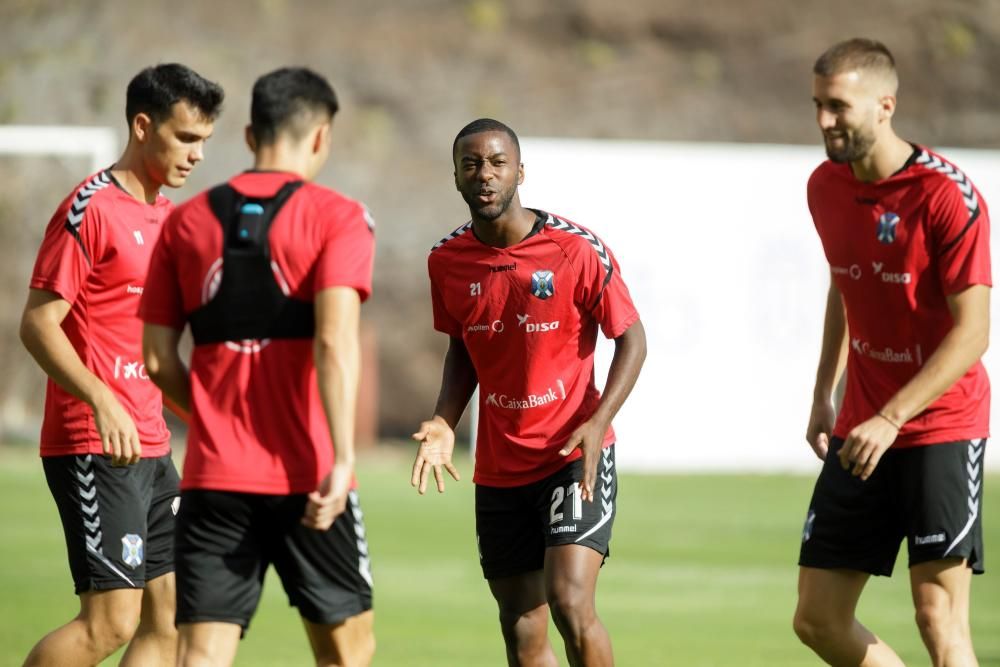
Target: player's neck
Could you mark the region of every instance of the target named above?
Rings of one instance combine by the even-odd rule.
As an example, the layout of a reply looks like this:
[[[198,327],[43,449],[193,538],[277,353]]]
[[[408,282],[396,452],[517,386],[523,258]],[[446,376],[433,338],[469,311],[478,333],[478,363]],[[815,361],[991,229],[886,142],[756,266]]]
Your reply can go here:
[[[513,201],[506,211],[499,217],[493,220],[487,220],[480,218],[473,214],[473,229],[477,238],[485,244],[493,247],[504,248],[517,244],[530,234],[535,222],[535,213]]]
[[[260,171],[275,171],[293,173],[308,181],[311,173],[311,154],[299,147],[291,147],[282,141],[260,147],[255,153],[254,169]]]
[[[140,155],[126,147],[126,150],[116,163],[111,168],[111,175],[124,191],[139,201],[151,204],[155,203],[160,192],[162,184],[150,178]]]
[[[850,163],[852,171],[858,180],[864,182],[874,182],[888,178],[901,169],[909,159],[913,152],[913,147],[893,133],[891,133],[877,142],[867,156],[861,160]]]

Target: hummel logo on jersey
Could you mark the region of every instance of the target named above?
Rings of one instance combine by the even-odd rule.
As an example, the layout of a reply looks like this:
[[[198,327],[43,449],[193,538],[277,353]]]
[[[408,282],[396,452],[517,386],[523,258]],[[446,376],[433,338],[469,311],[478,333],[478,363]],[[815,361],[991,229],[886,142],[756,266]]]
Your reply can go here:
[[[547,299],[554,295],[554,273],[550,270],[540,270],[533,273],[531,279],[531,291],[534,296],[543,300]]]
[[[144,290],[142,286],[127,285],[126,290],[127,294],[142,295]]]
[[[878,221],[876,234],[878,241],[884,244],[888,244],[893,243],[896,237],[896,229],[900,219],[896,213],[888,212],[881,215]]]
[[[934,544],[946,542],[946,536],[944,532],[925,536],[916,536],[914,540],[915,544],[916,545]]]
[[[137,245],[141,246],[144,245],[144,239],[140,230],[134,230],[133,234],[136,241]]]
[[[536,323],[530,323],[526,321],[532,316],[529,314],[517,314],[518,322],[518,327],[524,326],[525,333],[546,332],[558,329],[559,325],[559,321]]]
[[[493,273],[501,272],[512,271],[516,270],[516,263],[502,265],[490,266],[490,271]]]

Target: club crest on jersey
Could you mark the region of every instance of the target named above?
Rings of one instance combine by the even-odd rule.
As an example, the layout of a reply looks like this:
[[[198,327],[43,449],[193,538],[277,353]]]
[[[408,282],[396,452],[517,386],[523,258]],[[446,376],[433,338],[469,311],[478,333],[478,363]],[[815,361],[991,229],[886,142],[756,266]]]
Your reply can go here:
[[[540,270],[533,273],[531,279],[531,291],[534,296],[543,300],[547,299],[554,295],[554,273],[550,270]]]
[[[123,547],[122,554],[122,559],[124,563],[133,569],[141,565],[143,558],[143,542],[142,538],[135,534],[125,534],[121,539]]]
[[[888,244],[893,243],[896,237],[896,232],[897,226],[901,219],[896,213],[888,212],[881,215],[878,221],[876,234],[878,241],[884,244]]]

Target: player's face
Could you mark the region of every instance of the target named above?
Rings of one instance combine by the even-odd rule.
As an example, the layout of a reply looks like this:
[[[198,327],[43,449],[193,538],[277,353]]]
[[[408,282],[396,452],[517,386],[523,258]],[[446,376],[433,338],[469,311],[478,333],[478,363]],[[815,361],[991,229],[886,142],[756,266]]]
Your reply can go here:
[[[816,106],[817,122],[823,134],[827,156],[833,161],[839,163],[860,161],[869,155],[875,143],[877,111],[879,100],[870,90],[859,71],[849,71],[826,77],[817,75],[814,79],[813,98]]]
[[[517,187],[523,180],[523,166],[519,163],[519,151],[509,136],[504,132],[492,131],[468,135],[459,140],[455,150],[455,172],[456,186],[475,217],[491,222],[502,216],[517,195]]]
[[[148,140],[144,144],[146,169],[151,181],[171,187],[179,187],[183,185],[196,164],[204,158],[204,144],[213,132],[213,122],[186,102],[182,101],[173,105],[171,116],[158,124],[150,124]]]

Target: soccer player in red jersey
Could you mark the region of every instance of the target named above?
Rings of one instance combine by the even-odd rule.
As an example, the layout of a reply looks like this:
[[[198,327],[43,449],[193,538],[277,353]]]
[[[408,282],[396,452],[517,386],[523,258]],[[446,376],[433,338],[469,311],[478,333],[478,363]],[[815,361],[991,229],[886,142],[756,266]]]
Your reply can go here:
[[[833,665],[900,666],[904,664],[887,644],[855,619],[855,608],[870,575],[891,575],[901,541],[906,540],[917,625],[935,666],[976,665],[969,629],[969,599],[972,574],[983,572],[982,463],[989,426],[989,382],[980,359],[988,344],[991,275],[988,212],[981,195],[961,169],[927,148],[903,141],[892,129],[898,82],[892,55],[880,42],[856,38],[832,46],[815,62],[813,95],[829,161],[818,166],[808,182],[808,203],[831,270],[820,359],[806,438],[824,464],[815,487],[803,533],[800,557],[799,598],[793,626],[799,637],[824,660]],[[846,389],[839,415],[835,415],[832,396],[846,363]]]
[[[253,168],[179,206],[169,218],[154,254],[139,313],[146,323],[144,345],[148,373],[168,397],[192,411],[176,536],[180,665],[230,665],[259,600],[264,574],[270,563],[275,566],[290,600],[302,617],[318,665],[368,665],[374,652],[371,571],[363,521],[354,484],[354,418],[360,368],[359,335],[360,304],[370,295],[374,246],[373,223],[363,205],[311,181],[328,159],[332,121],[339,105],[329,82],[306,68],[285,68],[267,74],[255,82],[247,141],[255,156]],[[179,357],[177,341],[188,323],[195,343],[189,372]]]
[[[21,340],[49,377],[40,446],[47,481],[60,513],[75,590],[80,600],[80,615],[41,639],[27,658],[27,665],[94,665],[129,641],[122,665],[172,664],[175,657],[173,535],[179,481],[170,457],[169,435],[163,419],[161,393],[150,381],[142,363],[141,344],[142,325],[136,314],[153,248],[172,205],[159,191],[164,187],[181,187],[202,156],[223,98],[223,90],[182,65],[166,64],[144,69],[128,83],[126,109],[130,139],[117,163],[87,178],[61,203],[50,221],[38,254],[21,323]]]
[[[414,438],[420,442],[410,482],[423,493],[432,470],[440,493],[444,488],[442,466],[458,481],[459,476],[451,461],[455,426],[479,383],[480,415],[475,466],[477,538],[483,572],[497,605],[510,665],[557,665],[547,634],[550,610],[572,665],[610,665],[613,661],[611,641],[594,608],[598,572],[608,554],[617,489],[611,421],[634,386],[646,353],[644,330],[613,255],[600,239],[583,227],[558,216],[521,206],[517,189],[524,177],[517,137],[507,125],[491,119],[479,119],[462,128],[453,145],[456,185],[470,209],[471,220],[435,245],[428,259],[435,328],[451,337],[434,418],[422,423]],[[598,327],[617,345],[603,397],[595,387],[593,363]]]

